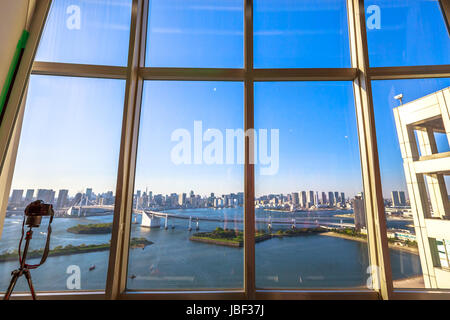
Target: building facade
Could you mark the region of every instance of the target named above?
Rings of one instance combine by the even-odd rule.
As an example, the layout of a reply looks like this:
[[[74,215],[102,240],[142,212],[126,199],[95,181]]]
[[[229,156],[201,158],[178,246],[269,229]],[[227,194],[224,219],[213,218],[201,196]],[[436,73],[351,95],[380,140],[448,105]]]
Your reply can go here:
[[[398,107],[393,110],[396,124],[398,139],[403,160],[405,175],[414,222],[416,236],[425,286],[429,288],[450,288],[450,270],[448,266],[448,257],[447,248],[450,249],[450,206],[444,177],[450,175],[450,152],[438,152],[435,136],[436,133],[444,134],[450,143],[450,87],[444,89]]]

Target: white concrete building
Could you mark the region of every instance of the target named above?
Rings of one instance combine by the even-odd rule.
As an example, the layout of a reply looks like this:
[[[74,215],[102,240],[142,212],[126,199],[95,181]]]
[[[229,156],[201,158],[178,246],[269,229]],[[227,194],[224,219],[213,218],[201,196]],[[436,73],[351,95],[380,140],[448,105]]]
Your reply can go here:
[[[429,288],[450,288],[450,271],[449,267],[450,247],[450,206],[444,176],[450,174],[450,152],[438,152],[434,133],[445,134],[450,143],[450,87],[397,107],[393,110],[396,123],[398,138],[404,165],[404,169],[414,222],[425,286]]]

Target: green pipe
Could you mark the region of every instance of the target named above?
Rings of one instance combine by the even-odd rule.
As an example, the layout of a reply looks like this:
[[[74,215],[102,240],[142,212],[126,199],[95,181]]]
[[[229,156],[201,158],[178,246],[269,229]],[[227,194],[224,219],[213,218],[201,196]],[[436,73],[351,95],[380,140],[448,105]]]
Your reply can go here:
[[[17,73],[25,48],[29,36],[29,32],[26,30],[24,30],[18,42],[7,76],[1,92],[0,99],[0,124],[1,126],[4,113],[12,90],[12,86],[16,77]]]

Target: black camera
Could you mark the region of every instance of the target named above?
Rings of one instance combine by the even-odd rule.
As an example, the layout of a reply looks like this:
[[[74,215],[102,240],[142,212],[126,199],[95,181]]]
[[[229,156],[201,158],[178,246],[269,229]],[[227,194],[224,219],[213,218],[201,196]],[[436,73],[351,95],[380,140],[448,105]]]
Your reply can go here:
[[[30,226],[31,227],[39,227],[40,224],[43,216],[49,216],[53,217],[54,213],[53,207],[52,204],[46,204],[41,200],[37,200],[31,203],[26,207],[24,212],[27,217],[26,221],[26,225]]]

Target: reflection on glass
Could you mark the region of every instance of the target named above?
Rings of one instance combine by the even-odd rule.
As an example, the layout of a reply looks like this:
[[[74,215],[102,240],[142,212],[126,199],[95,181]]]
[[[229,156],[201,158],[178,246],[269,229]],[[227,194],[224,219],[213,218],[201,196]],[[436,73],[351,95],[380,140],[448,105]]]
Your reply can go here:
[[[258,144],[261,161],[255,166],[256,186],[256,214],[258,233],[271,234],[271,239],[256,243],[256,286],[262,288],[302,288],[365,287],[369,276],[368,269],[367,227],[362,186],[352,82],[272,82],[274,83],[255,83],[255,126],[258,131],[267,129],[271,139],[269,148]],[[277,170],[267,171],[268,163],[265,159],[269,153],[272,160],[278,160]],[[277,142],[277,136],[270,133],[279,131],[279,149],[271,147]],[[261,143],[261,132],[258,137]]]
[[[374,0],[372,1],[365,1],[367,36],[370,64],[373,67],[450,64],[450,40],[444,17],[440,8],[439,0]]]
[[[286,68],[345,67],[350,67],[349,41],[348,30],[346,0],[254,0],[254,67],[259,68]]]
[[[146,65],[154,67],[202,67],[243,68],[243,27],[244,23],[243,6],[243,0],[150,0],[147,39]]]
[[[373,91],[378,145],[385,209],[388,226],[388,240],[391,248],[397,248],[394,258],[391,251],[391,258],[399,259],[401,263],[397,265],[392,263],[394,286],[400,288],[450,288],[450,273],[448,266],[446,243],[450,241],[450,224],[449,182],[450,164],[448,144],[450,137],[449,107],[448,103],[450,96],[450,79],[423,79],[413,80],[373,81]]]
[[[137,250],[130,248],[127,289],[218,289],[243,287],[243,152],[243,134],[243,84],[238,82],[174,82],[152,81],[145,83],[142,108],[135,185],[131,238],[145,239],[147,245]]]
[[[131,17],[131,0],[105,0],[101,1],[83,0],[55,0],[52,4],[36,57],[36,61],[105,65],[126,66],[128,57],[129,40]]]
[[[0,291],[6,290],[11,277],[11,271],[18,267],[17,254],[9,254],[18,249],[24,207],[32,201],[38,199],[54,205],[55,217],[53,221],[49,257],[43,266],[31,271],[35,289],[39,291],[82,290],[104,289],[106,281],[116,178],[125,86],[125,81],[41,76],[31,76],[17,158],[12,183],[12,192],[9,201],[0,246]],[[46,220],[34,232],[30,250],[42,249],[45,245],[48,220]],[[28,291],[25,278],[21,277],[14,291]],[[39,263],[41,252],[27,263]]]

